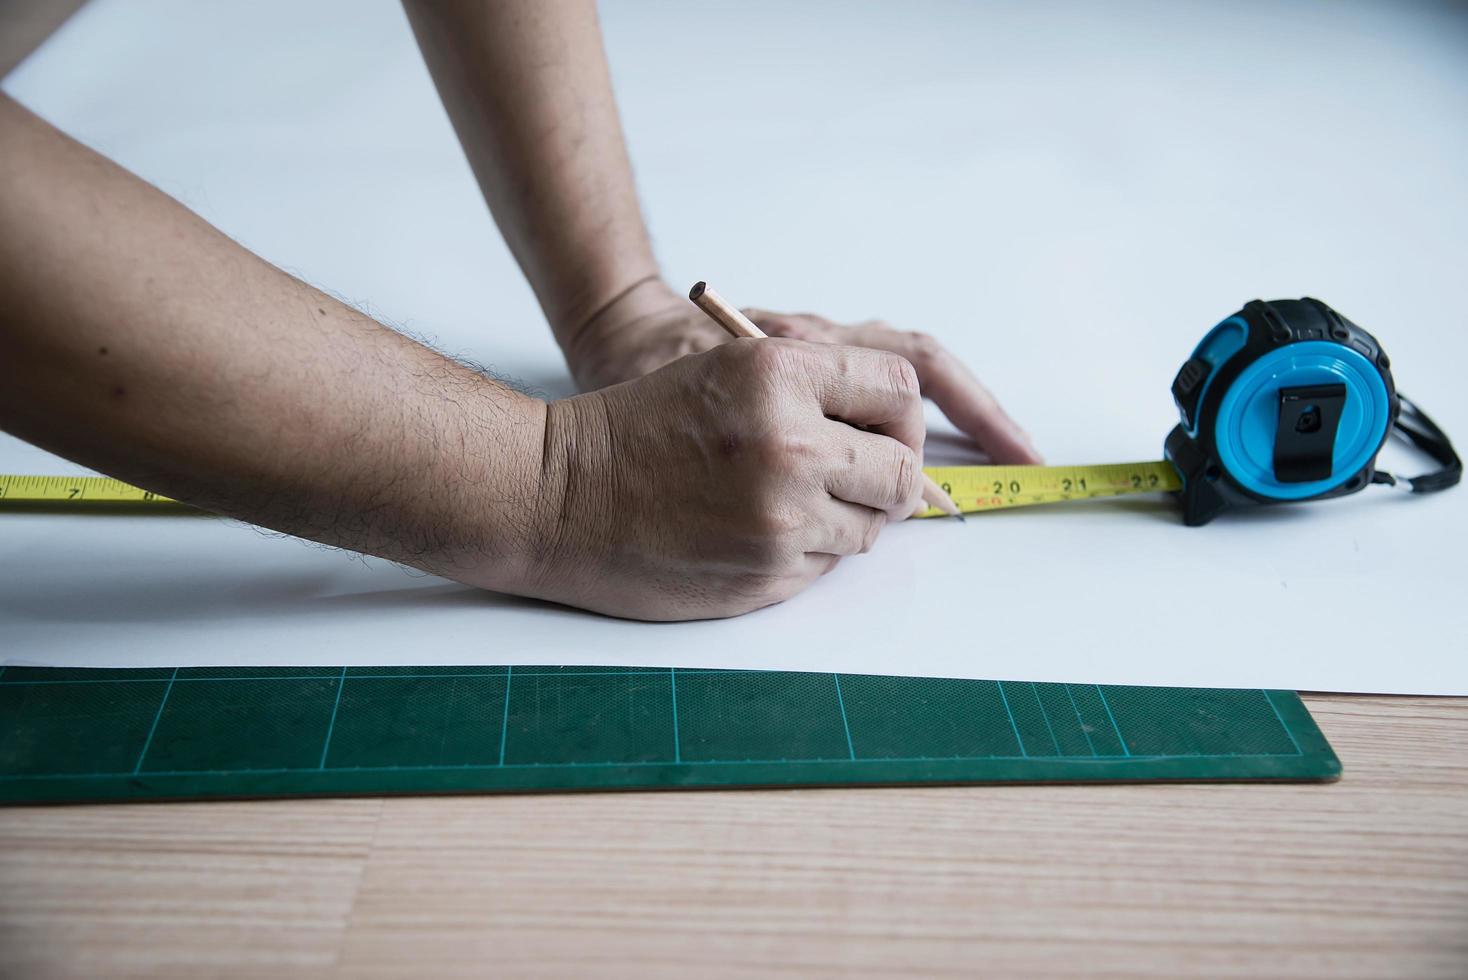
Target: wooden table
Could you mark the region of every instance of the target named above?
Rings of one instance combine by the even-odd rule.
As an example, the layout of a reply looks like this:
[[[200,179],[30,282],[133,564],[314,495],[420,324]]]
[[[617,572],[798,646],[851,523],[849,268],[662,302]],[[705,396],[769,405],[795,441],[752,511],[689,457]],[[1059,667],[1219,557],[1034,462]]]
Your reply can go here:
[[[696,974],[1255,976],[1468,977],[1468,699],[1314,696],[1306,699],[1346,765],[1339,784],[996,787],[377,799],[241,803],[21,808],[0,811],[0,976],[231,975],[569,975],[688,976]]]

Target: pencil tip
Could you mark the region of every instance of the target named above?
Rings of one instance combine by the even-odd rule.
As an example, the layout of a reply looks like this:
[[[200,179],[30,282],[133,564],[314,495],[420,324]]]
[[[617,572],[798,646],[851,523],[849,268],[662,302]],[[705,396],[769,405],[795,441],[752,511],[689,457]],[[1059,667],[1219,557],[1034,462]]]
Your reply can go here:
[[[958,521],[962,523],[966,523],[966,517],[960,512],[953,515]]]
[[[691,288],[688,295],[690,300],[696,301],[706,290],[707,286],[706,281],[697,281]]]

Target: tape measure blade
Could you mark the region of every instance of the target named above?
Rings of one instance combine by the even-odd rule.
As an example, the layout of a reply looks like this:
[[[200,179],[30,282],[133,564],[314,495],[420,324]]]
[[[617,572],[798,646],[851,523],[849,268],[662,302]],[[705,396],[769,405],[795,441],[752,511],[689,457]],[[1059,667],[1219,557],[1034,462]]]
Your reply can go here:
[[[950,494],[963,512],[968,513],[1133,493],[1168,492],[1181,490],[1181,480],[1175,468],[1168,461],[1146,461],[1131,463],[1099,464],[1080,466],[967,466],[926,468],[926,472]],[[938,516],[942,513],[931,508],[915,516]]]
[[[112,478],[96,476],[43,476],[0,474],[0,507],[58,508],[63,509],[92,506],[111,507],[139,505],[143,507],[164,506],[177,509],[185,506],[171,499]]]
[[[1081,466],[982,466],[930,467],[925,470],[956,501],[963,512],[970,513],[1139,492],[1177,491],[1182,483],[1174,467],[1166,460]],[[0,474],[0,507],[56,507],[60,509],[93,506],[125,506],[183,508],[187,505],[108,477],[39,476]],[[939,516],[942,512],[931,508],[915,516]]]

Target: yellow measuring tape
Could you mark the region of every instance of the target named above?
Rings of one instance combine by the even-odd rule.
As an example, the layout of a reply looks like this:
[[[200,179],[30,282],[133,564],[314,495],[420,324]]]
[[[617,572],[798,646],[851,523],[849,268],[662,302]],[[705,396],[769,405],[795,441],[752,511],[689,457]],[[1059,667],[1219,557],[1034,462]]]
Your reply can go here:
[[[0,507],[59,507],[117,507],[134,505],[178,509],[187,506],[156,493],[138,488],[113,478],[81,476],[32,476],[0,474]]]
[[[925,468],[927,473],[948,492],[964,513],[1135,493],[1181,490],[1181,481],[1173,465],[1165,461],[1076,466],[965,466]],[[185,506],[171,499],[107,477],[29,476],[0,474],[0,507],[62,509],[73,507],[159,509],[180,509]],[[935,507],[919,512],[918,517],[943,516]]]
[[[973,513],[1016,507],[1136,493],[1178,491],[1183,486],[1174,465],[1165,461],[1142,462],[1072,466],[977,466],[929,467],[924,470],[951,496],[962,512]],[[915,516],[932,517],[943,516],[937,508],[928,508]]]

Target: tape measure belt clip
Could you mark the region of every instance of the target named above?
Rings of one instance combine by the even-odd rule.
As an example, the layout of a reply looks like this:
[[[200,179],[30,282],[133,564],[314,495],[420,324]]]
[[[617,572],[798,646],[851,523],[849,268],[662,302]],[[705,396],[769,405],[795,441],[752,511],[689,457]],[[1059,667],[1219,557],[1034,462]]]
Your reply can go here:
[[[1279,390],[1279,407],[1272,465],[1278,478],[1285,483],[1299,483],[1328,479],[1333,471],[1334,447],[1347,394],[1346,384],[1341,383],[1284,387]]]

